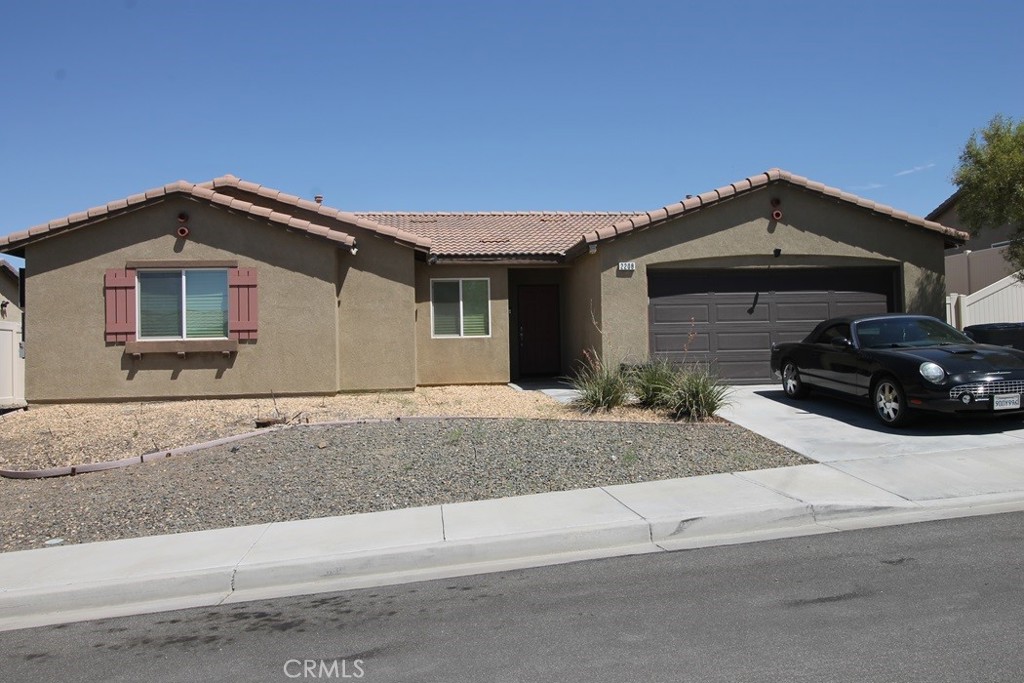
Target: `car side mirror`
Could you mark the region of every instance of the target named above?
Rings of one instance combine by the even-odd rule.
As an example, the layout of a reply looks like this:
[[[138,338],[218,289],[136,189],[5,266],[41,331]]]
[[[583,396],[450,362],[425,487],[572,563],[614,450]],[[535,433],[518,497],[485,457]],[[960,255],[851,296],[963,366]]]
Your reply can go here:
[[[846,349],[854,347],[853,346],[852,342],[848,339],[844,337],[839,337],[831,340],[831,345],[834,347]]]

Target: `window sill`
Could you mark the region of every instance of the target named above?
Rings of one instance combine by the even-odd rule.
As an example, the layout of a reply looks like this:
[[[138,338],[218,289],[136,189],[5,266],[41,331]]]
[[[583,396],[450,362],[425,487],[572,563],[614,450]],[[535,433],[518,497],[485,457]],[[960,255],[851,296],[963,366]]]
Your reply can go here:
[[[125,343],[125,353],[135,356],[152,353],[185,355],[189,353],[220,353],[227,355],[238,352],[238,341],[233,339],[185,340],[161,341],[130,341]]]

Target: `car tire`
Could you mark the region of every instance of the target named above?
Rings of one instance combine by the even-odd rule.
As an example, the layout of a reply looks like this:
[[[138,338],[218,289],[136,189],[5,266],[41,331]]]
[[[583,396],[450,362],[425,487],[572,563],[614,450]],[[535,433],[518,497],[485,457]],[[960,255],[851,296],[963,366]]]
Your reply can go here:
[[[783,389],[787,397],[794,399],[799,399],[805,397],[809,392],[808,387],[803,383],[797,366],[790,359],[783,362],[782,371],[782,383]]]
[[[887,426],[896,428],[905,426],[910,422],[911,417],[904,390],[898,381],[890,376],[883,376],[876,381],[871,392],[873,406],[878,419]]]

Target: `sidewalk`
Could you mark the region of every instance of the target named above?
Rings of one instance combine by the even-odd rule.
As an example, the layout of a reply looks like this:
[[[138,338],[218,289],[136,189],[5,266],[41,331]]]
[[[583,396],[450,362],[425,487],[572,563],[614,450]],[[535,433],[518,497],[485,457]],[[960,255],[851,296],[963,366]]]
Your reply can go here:
[[[983,448],[970,448],[971,439],[945,441],[946,449],[919,453],[886,450],[885,444],[898,444],[906,435],[879,433],[881,456],[853,446],[847,459],[834,452],[818,456],[819,464],[589,489],[340,517],[278,523],[0,554],[0,630],[97,618],[441,578],[606,557],[736,543],[981,514],[1024,510],[1024,440],[1014,434],[995,434]],[[749,388],[741,391],[726,416],[738,422],[767,419],[761,429],[791,429],[797,419],[814,434],[852,428],[777,402],[771,405]],[[821,441],[801,448],[823,448]]]

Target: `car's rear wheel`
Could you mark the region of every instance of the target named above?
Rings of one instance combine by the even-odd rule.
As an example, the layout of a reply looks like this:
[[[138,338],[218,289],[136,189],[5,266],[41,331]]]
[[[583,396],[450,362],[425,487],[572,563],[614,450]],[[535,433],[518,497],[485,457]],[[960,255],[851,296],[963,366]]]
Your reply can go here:
[[[783,365],[782,376],[782,384],[785,394],[789,397],[795,399],[803,398],[809,391],[808,387],[803,383],[798,369],[792,361],[786,360]]]
[[[898,381],[891,377],[885,375],[875,383],[872,393],[874,407],[877,417],[886,425],[892,427],[902,427],[909,423],[910,415],[904,391]]]

